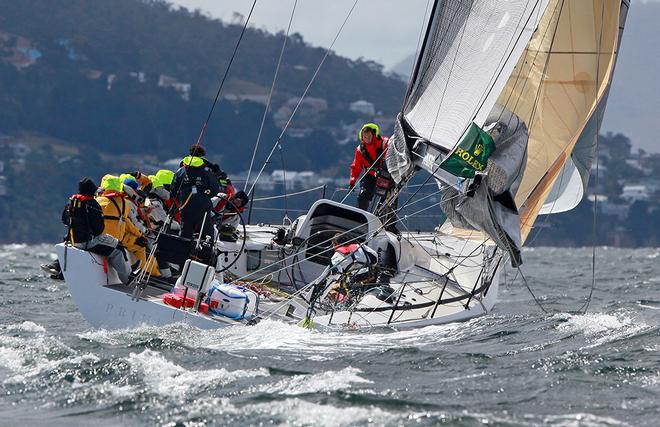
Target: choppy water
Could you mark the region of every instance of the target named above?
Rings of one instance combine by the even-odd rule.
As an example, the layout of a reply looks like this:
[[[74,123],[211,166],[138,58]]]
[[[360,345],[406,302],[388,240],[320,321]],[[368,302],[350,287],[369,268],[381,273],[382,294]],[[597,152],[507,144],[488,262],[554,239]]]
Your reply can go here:
[[[569,314],[581,304],[590,287],[590,249],[538,249],[526,251],[524,269],[529,285],[555,313],[543,315],[519,280],[511,284],[512,272],[500,292],[500,302],[492,314],[469,322],[407,331],[320,333],[272,322],[209,332],[178,325],[165,328],[146,327],[114,332],[92,330],[74,307],[64,283],[50,280],[41,273],[37,264],[50,260],[49,246],[8,245],[0,247],[0,424],[17,425],[307,425],[458,425],[651,426],[660,424],[660,294],[660,249],[623,250],[602,248],[598,250],[597,286],[587,315]]]

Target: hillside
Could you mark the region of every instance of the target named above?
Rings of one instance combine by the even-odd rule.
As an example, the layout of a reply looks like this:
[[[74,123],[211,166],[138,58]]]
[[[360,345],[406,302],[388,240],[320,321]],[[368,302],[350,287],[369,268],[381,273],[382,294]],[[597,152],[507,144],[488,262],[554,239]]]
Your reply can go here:
[[[35,131],[77,144],[93,146],[107,152],[160,153],[167,156],[178,155],[182,146],[194,142],[230,57],[241,27],[222,23],[197,13],[173,8],[161,1],[115,0],[111,2],[91,2],[83,0],[24,1],[0,0],[0,117],[0,132],[11,134],[21,130]],[[224,100],[208,130],[208,145],[223,148],[223,153],[242,167],[250,157],[246,150],[232,151],[232,147],[254,142],[283,37],[250,28],[245,37],[223,93],[232,103]],[[293,125],[329,132],[342,122],[351,123],[359,117],[347,112],[350,102],[362,99],[372,102],[386,115],[394,115],[403,95],[405,84],[383,74],[380,65],[366,61],[353,61],[331,54],[309,93],[309,97],[326,101],[318,114],[305,104]],[[293,35],[288,43],[274,100],[273,112],[301,94],[325,52],[322,48],[311,47],[298,35]],[[279,133],[271,118],[264,136],[272,141]],[[333,138],[321,137],[326,143]]]
[[[242,27],[226,23],[155,0],[120,0],[91,2],[87,0],[0,0],[0,159],[0,241],[56,241],[62,232],[58,214],[81,176],[89,175],[98,180],[104,173],[158,169],[167,159],[180,158],[197,138]],[[354,139],[360,122],[392,118],[401,104],[406,84],[383,74],[381,65],[365,60],[354,61],[330,54],[282,141],[282,155],[268,165],[268,169],[312,170],[334,176],[345,176],[355,145],[339,143]],[[284,36],[250,28],[245,36],[203,141],[213,159],[232,175],[247,170]],[[261,165],[325,53],[325,49],[311,46],[295,33],[289,38],[256,164]],[[351,111],[348,106],[356,100],[368,100],[382,117]]]

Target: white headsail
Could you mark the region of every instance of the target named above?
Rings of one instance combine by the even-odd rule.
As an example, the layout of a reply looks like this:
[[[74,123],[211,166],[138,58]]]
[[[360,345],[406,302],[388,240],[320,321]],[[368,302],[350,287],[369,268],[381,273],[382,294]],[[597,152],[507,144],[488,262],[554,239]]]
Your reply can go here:
[[[595,150],[598,132],[629,4],[629,0],[446,0],[436,2],[423,47],[402,113],[399,118],[388,154],[388,165],[396,182],[403,182],[413,171],[414,164],[432,173],[440,180],[455,186],[464,178],[451,176],[439,168],[474,125],[482,128],[498,124],[498,117],[507,116],[523,126],[517,126],[528,140],[522,149],[525,155],[500,152],[511,147],[505,143],[495,149],[499,159],[490,158],[484,179],[490,189],[480,203],[470,200],[472,207],[467,211],[464,203],[455,201],[445,206],[451,210],[459,207],[463,212],[446,212],[457,234],[462,227],[483,232],[513,256],[528,234],[538,214],[569,210],[576,206],[584,195]],[[503,167],[511,158],[522,159],[522,167]],[[452,198],[469,197],[452,188]],[[517,231],[511,229],[512,219],[518,222]],[[501,183],[492,185],[496,177]]]
[[[530,39],[549,0],[459,0],[439,2],[434,11],[425,51],[417,72],[415,85],[406,105],[404,116],[416,133],[433,144],[449,149],[453,147],[473,121],[478,125],[482,126]]]

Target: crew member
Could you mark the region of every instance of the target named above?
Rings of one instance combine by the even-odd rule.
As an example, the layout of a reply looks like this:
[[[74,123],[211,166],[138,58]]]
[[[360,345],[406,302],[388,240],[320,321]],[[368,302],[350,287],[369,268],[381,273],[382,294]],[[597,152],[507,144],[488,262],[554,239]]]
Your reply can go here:
[[[62,214],[62,222],[68,226],[67,242],[71,243],[74,247],[107,257],[108,264],[115,269],[120,281],[126,285],[129,281],[130,267],[118,239],[108,234],[103,233],[105,228],[103,212],[100,205],[94,198],[98,187],[88,178],[83,178],[79,184],[79,191],[71,197]]]
[[[374,195],[376,184],[376,178],[380,169],[384,167],[388,139],[380,135],[378,126],[373,123],[367,123],[361,129],[359,133],[360,144],[356,148],[354,159],[350,167],[350,174],[349,185],[352,190],[364,169],[365,173],[360,182],[360,190],[358,196],[358,206],[360,209],[367,210]]]
[[[133,218],[132,210],[135,206],[126,193],[133,190],[130,186],[123,183],[120,177],[106,175],[102,180],[104,193],[96,199],[102,210],[106,231],[120,241],[128,251],[134,255],[138,262],[134,265],[135,269],[140,268],[144,269],[147,261],[146,249],[148,242],[142,231],[144,228],[140,229]],[[155,277],[160,276],[156,262],[151,261],[148,269],[151,275]]]
[[[218,181],[202,157],[207,153],[201,145],[192,145],[189,151],[189,155],[182,160],[182,165],[175,174],[171,185],[170,196],[178,200],[180,204],[181,220],[182,224],[181,237],[192,238],[193,232],[198,231],[202,234],[201,241],[209,243],[203,247],[198,255],[202,261],[210,261],[212,253],[213,230],[211,218],[212,203],[211,198],[220,192]]]
[[[247,194],[243,191],[236,192],[235,188],[229,183],[225,189],[225,193],[220,193],[216,196],[212,198],[213,210],[217,217],[216,222],[219,226],[220,240],[234,242],[238,240],[238,235],[237,228],[240,224],[240,216],[244,211],[245,207],[249,201]]]
[[[163,227],[167,219],[167,206],[166,204],[170,197],[169,193],[156,175],[150,175],[149,178],[152,184],[151,190],[149,192],[145,201],[145,207],[149,217],[150,223],[157,228]],[[169,229],[177,231],[180,229],[179,224],[174,220],[170,220]]]

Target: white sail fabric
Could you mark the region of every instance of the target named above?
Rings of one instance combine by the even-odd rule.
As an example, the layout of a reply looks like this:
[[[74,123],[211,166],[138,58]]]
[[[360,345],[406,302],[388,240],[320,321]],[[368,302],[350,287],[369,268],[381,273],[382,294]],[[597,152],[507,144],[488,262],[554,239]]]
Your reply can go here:
[[[569,211],[578,205],[584,196],[584,189],[581,175],[572,159],[569,159],[563,168],[544,204],[539,212],[540,215],[549,214],[554,214]]]
[[[603,118],[608,95],[606,93],[600,100],[597,109],[588,121],[584,129],[580,135],[570,157],[559,173],[554,185],[539,213],[540,215],[566,212],[574,208],[579,204],[586,193],[590,175],[590,171],[596,155],[599,128]]]
[[[525,49],[547,6],[549,0],[446,0],[438,3],[431,21],[424,54],[416,72],[415,83],[405,109],[405,118],[417,134],[434,144],[449,150],[455,145],[472,122],[482,126]]]
[[[551,0],[547,11],[500,97],[500,103],[512,111],[529,126],[529,156],[520,188],[516,195],[516,203],[521,213],[521,226],[524,239],[528,236],[539,213],[559,179],[567,161],[571,159],[583,178],[582,192],[586,185],[594,151],[595,137],[613,73],[628,5],[627,0]]]

